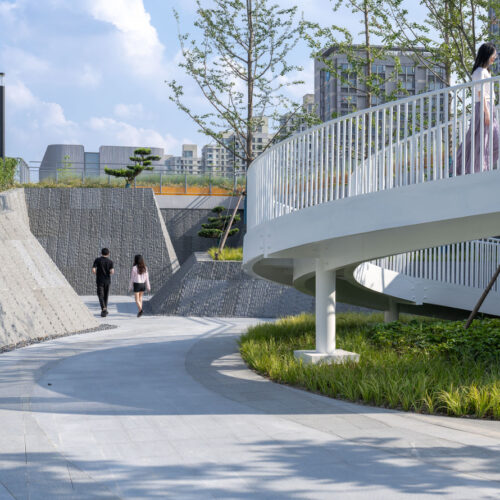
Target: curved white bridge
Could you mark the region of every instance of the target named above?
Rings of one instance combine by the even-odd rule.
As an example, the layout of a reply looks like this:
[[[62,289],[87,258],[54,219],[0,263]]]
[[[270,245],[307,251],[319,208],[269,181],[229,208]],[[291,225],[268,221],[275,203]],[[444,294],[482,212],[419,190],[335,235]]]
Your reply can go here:
[[[500,240],[493,238],[500,233],[500,171],[494,141],[478,139],[494,137],[494,120],[487,121],[487,115],[498,117],[498,109],[493,102],[482,100],[482,90],[488,86],[492,95],[498,95],[500,76],[473,85],[469,83],[407,98],[351,114],[308,130],[276,145],[253,162],[248,173],[247,198],[247,232],[244,242],[244,267],[246,271],[274,281],[291,285],[316,296],[316,351],[299,355],[310,362],[329,356],[334,358],[357,357],[335,349],[335,300],[387,311],[386,319],[396,319],[399,311],[450,317],[465,317],[473,307],[500,262]],[[480,311],[500,316],[500,291],[496,284]],[[468,130],[470,147],[462,149]]]

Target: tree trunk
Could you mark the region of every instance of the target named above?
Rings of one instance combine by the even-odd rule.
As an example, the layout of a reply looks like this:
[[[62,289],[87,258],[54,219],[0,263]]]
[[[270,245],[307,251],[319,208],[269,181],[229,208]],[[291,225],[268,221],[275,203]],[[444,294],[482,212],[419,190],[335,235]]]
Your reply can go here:
[[[253,104],[254,80],[254,71],[253,67],[254,61],[254,38],[253,19],[252,0],[247,0],[248,43],[247,60],[247,118],[246,157],[246,169],[247,171],[253,159]]]
[[[364,0],[363,10],[365,31],[365,45],[366,63],[367,101],[367,108],[370,108],[372,105],[372,97],[371,80],[372,70],[371,53],[370,36],[370,32],[369,11],[368,0]]]

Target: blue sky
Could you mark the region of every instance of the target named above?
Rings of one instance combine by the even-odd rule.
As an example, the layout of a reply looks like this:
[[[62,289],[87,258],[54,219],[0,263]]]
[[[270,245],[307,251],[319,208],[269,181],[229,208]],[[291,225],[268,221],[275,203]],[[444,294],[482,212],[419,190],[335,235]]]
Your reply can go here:
[[[180,56],[176,23],[172,14],[173,7],[180,12],[183,31],[190,31],[195,15],[195,0],[0,0],[0,72],[6,72],[6,147],[8,156],[20,156],[29,161],[40,161],[47,145],[57,143],[84,144],[86,151],[96,151],[100,145],[155,146],[164,148],[166,153],[179,155],[182,142],[193,142],[201,146],[210,141],[197,132],[197,127],[168,98],[168,88],[163,80],[174,78],[186,85],[186,97],[193,106],[202,106],[203,102],[195,88],[186,79],[177,65]],[[283,6],[297,5],[308,19],[324,22],[332,18],[330,0],[276,0]],[[303,43],[292,53],[291,62],[305,66],[301,78],[307,83],[290,95],[298,99],[302,94],[313,91],[313,66],[307,49]],[[354,34],[361,30],[358,22],[347,10],[335,15],[335,22],[347,26]]]

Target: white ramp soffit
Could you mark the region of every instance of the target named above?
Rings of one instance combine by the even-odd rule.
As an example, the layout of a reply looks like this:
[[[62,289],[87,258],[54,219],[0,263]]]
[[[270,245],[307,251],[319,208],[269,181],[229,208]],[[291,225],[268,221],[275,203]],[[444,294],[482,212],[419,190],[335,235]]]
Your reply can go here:
[[[500,76],[479,82],[469,83],[409,97],[344,116],[298,134],[276,145],[254,161],[249,170],[247,184],[247,233],[244,244],[244,269],[271,280],[293,285],[306,292],[314,293],[314,276],[318,258],[323,269],[337,270],[337,300],[384,309],[393,297],[403,304],[470,310],[500,263],[500,241],[490,237],[500,235],[500,181],[498,143],[488,140],[496,134],[499,111],[493,100],[482,100],[483,95],[499,95]],[[496,286],[480,311],[500,315],[500,291]],[[496,118],[487,121],[486,115]]]

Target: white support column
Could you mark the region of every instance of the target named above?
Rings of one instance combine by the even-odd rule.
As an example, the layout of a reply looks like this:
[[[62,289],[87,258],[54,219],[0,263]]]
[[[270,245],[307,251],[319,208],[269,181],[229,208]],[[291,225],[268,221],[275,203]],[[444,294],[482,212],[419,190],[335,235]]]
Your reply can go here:
[[[315,285],[316,291],[316,351],[323,353],[330,354],[334,352],[336,347],[335,339],[336,327],[336,320],[335,316],[336,306],[336,271],[326,271],[322,269],[320,259],[317,259],[316,270],[316,281]]]
[[[384,312],[384,322],[387,323],[397,321],[399,320],[399,311],[397,301],[396,303],[393,299],[389,299],[389,309],[385,311]]]
[[[316,281],[315,285],[316,299],[316,351],[294,351],[295,358],[301,359],[304,363],[313,364],[321,362],[330,362],[339,363],[347,361],[358,361],[359,355],[336,348],[336,314],[336,271],[327,269],[321,259],[316,259]]]

